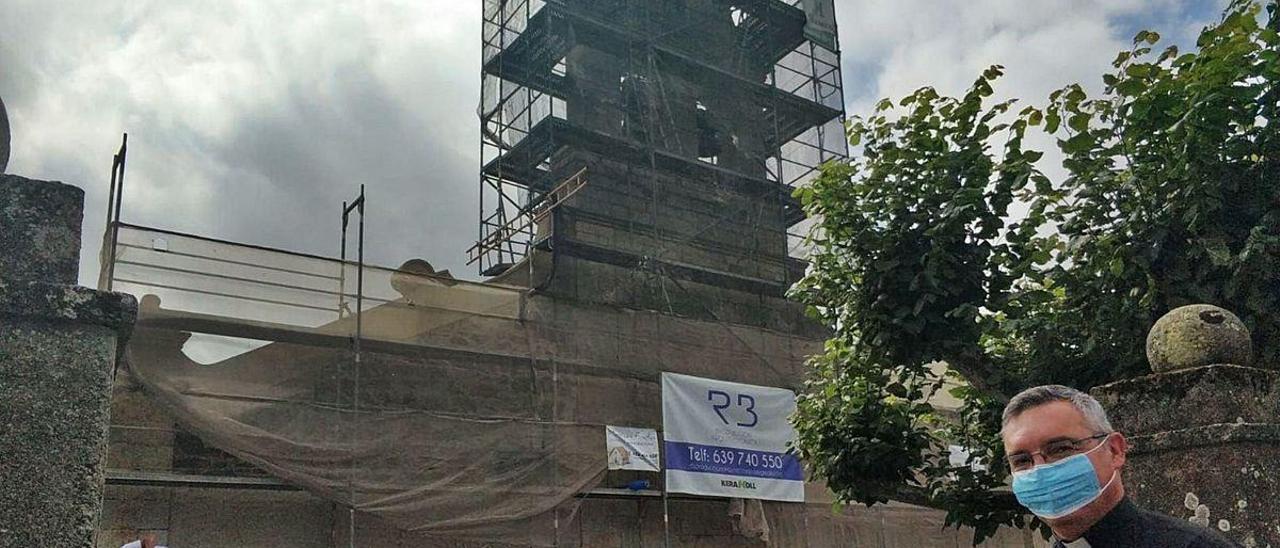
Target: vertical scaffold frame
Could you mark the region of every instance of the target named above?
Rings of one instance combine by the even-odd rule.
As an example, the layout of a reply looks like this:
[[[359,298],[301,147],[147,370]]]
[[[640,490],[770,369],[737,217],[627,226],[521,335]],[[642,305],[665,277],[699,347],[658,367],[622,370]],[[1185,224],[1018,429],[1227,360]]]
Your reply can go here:
[[[538,235],[534,226],[518,221],[538,206],[560,181],[551,179],[550,164],[553,154],[572,138],[573,123],[568,123],[566,55],[577,42],[608,33],[626,37],[626,50],[646,52],[630,62],[628,73],[644,73],[654,62],[653,53],[714,72],[718,67],[700,61],[696,52],[673,49],[664,39],[678,30],[651,27],[623,28],[596,13],[582,0],[484,0],[482,39],[481,104],[478,112],[481,129],[479,219],[476,242],[487,242],[480,257],[472,257],[482,275],[495,277],[519,262],[530,252]],[[735,24],[746,30],[741,45],[743,55],[760,55],[760,48],[777,48],[767,52],[773,66],[764,81],[749,84],[758,87],[761,115],[773,129],[770,141],[776,151],[764,165],[767,179],[778,186],[778,200],[790,200],[791,190],[814,179],[822,162],[849,156],[844,128],[844,102],[839,53],[807,38],[797,43],[778,43],[778,32],[768,24],[772,17],[803,25],[806,20],[803,10],[810,0],[726,0],[707,4],[710,10],[729,8]],[[622,10],[648,9],[645,0],[615,0]],[[795,205],[786,226],[797,224],[803,217]],[[662,107],[644,110],[644,116],[664,116]],[[701,14],[691,14],[688,26],[698,26]],[[686,158],[694,162],[714,163],[706,158]],[[659,103],[666,93],[658,86]]]

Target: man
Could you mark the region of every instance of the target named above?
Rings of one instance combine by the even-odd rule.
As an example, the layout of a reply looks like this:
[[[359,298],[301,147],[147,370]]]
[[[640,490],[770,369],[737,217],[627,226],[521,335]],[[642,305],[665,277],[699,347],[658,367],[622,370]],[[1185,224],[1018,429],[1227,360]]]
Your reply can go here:
[[[1121,474],[1129,444],[1123,434],[1114,431],[1102,406],[1088,394],[1061,385],[1048,385],[1025,390],[1010,400],[1003,412],[1002,435],[1008,462],[1013,474],[1013,490],[1019,502],[1043,520],[1054,531],[1054,548],[1113,547],[1136,548],[1230,548],[1239,546],[1210,530],[1179,519],[1142,510],[1126,498]]]

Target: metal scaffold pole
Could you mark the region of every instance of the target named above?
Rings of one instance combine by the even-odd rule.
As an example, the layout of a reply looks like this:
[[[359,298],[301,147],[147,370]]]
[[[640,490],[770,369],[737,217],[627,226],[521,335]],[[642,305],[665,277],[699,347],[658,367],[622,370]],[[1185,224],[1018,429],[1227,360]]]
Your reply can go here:
[[[120,148],[113,158],[111,181],[108,195],[107,228],[110,243],[108,249],[107,264],[105,268],[106,275],[105,286],[101,288],[107,291],[113,291],[120,216],[121,214],[128,134],[124,133],[122,137],[122,143]],[[100,264],[100,272],[104,270]]]
[[[667,451],[664,442],[658,446],[661,447],[660,454],[661,465],[660,468],[663,472],[662,485],[663,520],[664,548],[671,548],[670,535],[669,510],[669,494],[666,477],[667,463]],[[665,432],[663,432],[663,440],[665,443]]]
[[[350,215],[354,212],[359,214],[357,253],[356,311],[356,327],[352,342],[353,356],[352,381],[352,416],[354,421],[359,409],[359,375],[362,358],[362,329],[363,295],[365,198],[365,187],[362,183],[358,198],[349,204],[344,201],[342,217],[342,239],[340,264],[342,271],[340,278],[340,303],[345,299],[346,246]],[[355,465],[353,452],[348,480],[349,495],[351,499],[348,506],[348,548],[355,548],[355,496],[354,483]],[[339,315],[346,306],[340,304]],[[350,432],[354,433],[358,429],[352,428]]]

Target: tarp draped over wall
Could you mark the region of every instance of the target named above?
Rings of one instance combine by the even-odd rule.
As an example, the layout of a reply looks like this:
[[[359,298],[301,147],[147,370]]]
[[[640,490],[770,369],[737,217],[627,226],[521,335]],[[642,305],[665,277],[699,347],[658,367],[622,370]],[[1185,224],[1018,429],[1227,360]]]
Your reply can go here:
[[[598,484],[605,474],[604,425],[660,426],[659,372],[668,371],[795,389],[804,357],[819,343],[752,327],[685,319],[657,313],[571,305],[514,288],[464,282],[438,275],[366,268],[360,359],[355,356],[355,267],[334,261],[125,226],[120,232],[114,288],[141,296],[139,326],[128,351],[128,371],[187,428],[208,442],[289,482],[388,521],[405,530],[524,545],[552,546],[575,516],[580,494]]]
[[[584,495],[606,478],[605,425],[661,427],[660,372],[667,371],[760,385],[797,389],[804,357],[818,350],[821,341],[741,325],[686,319],[658,313],[576,305],[507,287],[458,281],[414,263],[410,272],[366,267],[360,358],[354,353],[356,267],[331,260],[121,225],[112,287],[141,297],[138,327],[127,351],[127,371],[155,401],[204,442],[336,503],[355,506],[357,541],[392,546],[599,546],[599,538],[650,538],[661,533],[661,500],[640,498],[603,501]],[[943,513],[902,505],[832,512],[827,490],[810,483],[805,504],[688,499],[671,500],[673,545],[764,546],[791,548],[969,546],[969,531],[943,530]],[[1009,532],[987,546],[1028,546],[1021,534]]]

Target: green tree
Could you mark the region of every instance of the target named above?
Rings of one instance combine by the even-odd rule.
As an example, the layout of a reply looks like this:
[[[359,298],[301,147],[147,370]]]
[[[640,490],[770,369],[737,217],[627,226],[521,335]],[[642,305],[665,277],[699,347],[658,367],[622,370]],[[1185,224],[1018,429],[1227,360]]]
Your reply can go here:
[[[1034,524],[1007,492],[994,491],[1008,480],[998,433],[1001,404],[1024,387],[1057,382],[1083,388],[1145,373],[1144,338],[1154,320],[1176,306],[1207,301],[1237,312],[1253,332],[1256,360],[1280,362],[1280,91],[1280,42],[1275,1],[1234,0],[1218,23],[1202,31],[1195,51],[1155,50],[1160,35],[1146,30],[1135,37],[1133,48],[1117,55],[1101,96],[1091,97],[1077,84],[1052,93],[1046,105],[1017,108],[1013,101],[992,104],[993,86],[1004,69],[992,66],[960,98],[944,97],[928,86],[896,102],[882,101],[871,116],[851,118],[847,133],[857,153],[848,161],[825,165],[820,178],[795,192],[816,222],[809,239],[814,249],[810,271],[791,293],[834,332],[823,353],[811,359],[811,376],[797,412],[798,450],[816,476],[827,481],[843,503],[875,504],[894,499],[945,508],[949,524],[975,526],[979,542],[1001,526]],[[1053,181],[1039,169],[1042,153],[1025,145],[1028,134],[1039,130],[1054,137],[1064,156],[1065,179]],[[965,383],[951,391],[964,402],[957,416],[948,416],[926,402],[945,385],[934,364],[942,360]],[[953,467],[947,459],[950,445],[971,448],[968,465]]]

